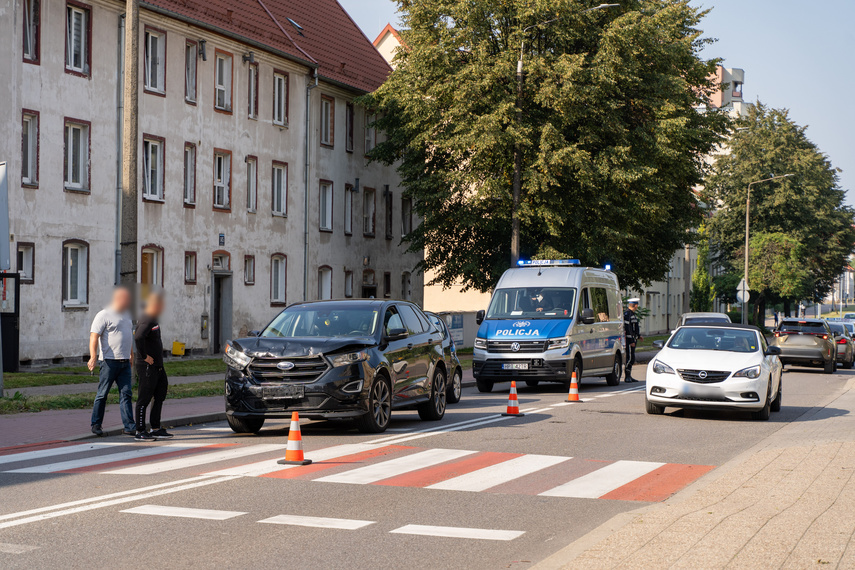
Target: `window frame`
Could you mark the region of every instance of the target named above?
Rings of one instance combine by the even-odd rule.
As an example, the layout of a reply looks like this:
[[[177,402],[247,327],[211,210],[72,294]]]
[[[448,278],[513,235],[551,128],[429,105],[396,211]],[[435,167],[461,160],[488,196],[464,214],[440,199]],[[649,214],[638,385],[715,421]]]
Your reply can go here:
[[[353,298],[353,289],[354,285],[353,280],[353,276],[354,272],[350,270],[345,270],[344,285],[344,294],[345,298]],[[348,288],[351,289],[348,294]]]
[[[365,187],[363,191],[363,211],[362,215],[363,223],[363,237],[376,238],[376,189],[371,187]],[[372,201],[373,199],[372,211],[371,232],[366,231],[366,220],[365,207],[368,202],[367,197],[368,190],[372,192]]]
[[[36,65],[40,65],[40,50],[41,44],[40,40],[41,22],[41,0],[23,0],[22,5],[24,9],[22,16],[22,56],[23,62]],[[29,56],[23,44],[23,39],[32,31],[31,46],[31,52]],[[29,23],[32,23],[32,30],[29,30]],[[30,18],[26,18],[29,12]],[[28,6],[31,9],[27,10]]]
[[[64,18],[65,26],[65,56],[63,64],[65,73],[81,77],[90,78],[92,66],[91,32],[92,26],[92,9],[90,5],[74,0],[66,0],[65,5]],[[83,26],[83,32],[85,36],[81,46],[82,52],[83,66],[79,69],[73,67],[69,67],[69,41],[68,16],[69,10],[79,11],[85,13],[85,26]]]
[[[144,133],[142,136],[143,141],[142,148],[143,159],[141,162],[143,174],[143,180],[141,196],[144,202],[164,203],[165,199],[165,138]],[[160,169],[158,174],[160,195],[146,192],[146,183],[150,180],[148,174],[146,167],[148,154],[146,152],[147,145],[151,145],[152,143],[157,144],[159,148],[159,165]]]
[[[272,112],[272,123],[277,126],[282,127],[289,127],[290,87],[290,77],[288,72],[278,69],[273,69],[273,89]],[[282,108],[283,116],[281,121],[276,121],[277,109],[277,78],[282,78],[284,87],[284,99],[282,102],[283,110]]]
[[[156,244],[151,243],[143,245],[140,249],[140,265],[139,269],[140,277],[140,285],[144,286],[149,285],[162,288],[165,286],[165,277],[164,273],[165,265],[165,261],[164,248]],[[149,252],[153,252],[155,256],[155,260],[159,262],[159,267],[155,267],[159,273],[156,276],[155,282],[150,284],[146,283],[142,283],[142,264],[143,256]],[[157,278],[157,277],[159,277],[159,283]]]
[[[64,310],[88,310],[89,288],[89,279],[90,247],[89,243],[84,240],[73,238],[62,241],[62,276],[61,297],[62,305]],[[70,250],[70,248],[84,249],[86,256],[84,290],[84,298],[81,302],[80,298],[73,300],[66,298],[70,293],[68,267],[68,254],[66,250]],[[81,283],[78,281],[78,290],[79,292]]]
[[[329,300],[334,298],[333,293],[333,270],[331,266],[327,265],[322,265],[318,267],[317,278],[318,285],[317,298],[319,300]],[[329,297],[324,299],[322,292],[322,283],[321,276],[323,272],[328,272],[329,276]]]
[[[167,59],[167,35],[166,31],[149,25],[144,25],[143,60],[144,67],[142,76],[144,88],[143,92],[159,96],[166,97]],[[158,41],[158,57],[161,57],[162,51],[162,73],[159,74],[159,79],[163,81],[161,88],[153,87],[149,85],[150,79],[149,50],[149,37],[155,36],[162,41],[162,45]],[[161,71],[161,66],[158,64],[158,70]]]
[[[334,225],[334,184],[332,180],[320,179],[319,182],[319,231],[332,234]],[[328,187],[328,194],[329,202],[327,205],[327,210],[329,222],[328,226],[324,225],[324,212],[323,208],[324,198],[324,187]]]
[[[40,133],[40,112],[27,109],[22,109],[21,158],[22,156],[21,183],[22,187],[29,188],[38,188],[39,184],[39,161],[40,141],[39,137]],[[27,147],[28,167],[28,174],[35,174],[25,181],[23,176],[24,150]],[[27,141],[24,138],[23,126],[29,121],[30,123],[27,131],[28,135]],[[35,123],[35,138],[32,137],[32,127]]]
[[[281,307],[287,305],[287,255],[281,252],[277,252],[270,255],[270,279],[269,283],[270,291],[270,303],[271,307]],[[281,299],[274,297],[273,286],[273,263],[275,259],[280,260],[283,264],[282,274],[280,275],[283,294],[283,298]]]
[[[387,271],[383,275],[383,294],[384,298],[392,298],[392,285],[391,272]]]
[[[245,163],[247,170],[247,190],[247,213],[257,213],[258,201],[258,157],[254,155],[247,155],[245,159]],[[250,179],[249,174],[249,164],[253,164],[254,173],[252,194],[250,194],[250,190],[249,183]],[[250,201],[250,196],[252,196],[252,200]],[[250,202],[253,204],[250,206]]]
[[[258,62],[249,62],[247,70],[247,101],[248,105],[247,110],[247,119],[257,120],[259,116],[258,109],[259,68]]]
[[[345,151],[348,153],[354,153],[354,130],[355,110],[353,101],[348,101],[345,107],[346,112],[345,137]]]
[[[219,148],[214,148],[213,176],[212,179],[212,205],[213,211],[222,212],[231,212],[232,196],[232,152],[228,150]],[[223,194],[227,201],[225,205],[217,205],[216,199],[217,195],[217,156],[228,157],[228,178],[226,182],[226,190]]]
[[[392,240],[394,237],[394,195],[392,190],[387,185],[384,191],[384,207],[385,229],[385,240]]]
[[[91,122],[64,116],[63,124],[64,150],[63,158],[64,170],[63,174],[64,178],[64,191],[74,193],[90,194],[91,190],[91,139],[92,135],[91,130]],[[85,166],[86,184],[78,186],[71,185],[68,181],[69,177],[68,150],[69,141],[68,132],[69,125],[85,129],[86,139],[85,145],[86,155],[85,160],[81,162],[81,166]]]
[[[197,41],[187,39],[185,40],[184,63],[185,90],[184,97],[185,103],[195,106],[197,105],[198,91],[198,69],[199,47]],[[189,90],[190,85],[187,76],[188,49],[190,48],[194,49],[193,70],[193,82],[192,86],[193,92],[191,98]]]
[[[352,184],[345,184],[344,209],[343,220],[344,218],[344,236],[353,236],[353,225],[352,221],[354,188]]]
[[[26,242],[20,241],[16,243],[16,271],[20,276],[19,280],[21,284],[33,284],[35,280],[34,278],[35,268],[35,260],[36,256],[35,254],[36,246],[34,242]],[[22,269],[19,257],[22,248],[29,248],[30,252],[30,267],[29,276],[25,278],[22,274]]]
[[[182,200],[185,208],[195,208],[197,199],[197,176],[198,150],[196,144],[185,140],[184,146],[183,165],[183,193]],[[187,164],[187,153],[188,149],[192,151],[192,199],[188,201],[187,192],[188,187],[187,180],[188,173]]]
[[[221,271],[231,271],[231,254],[227,250],[219,249],[212,252],[211,257],[211,266],[212,270]],[[226,267],[214,268],[214,261],[217,257],[224,258],[226,262]]]
[[[364,113],[364,144],[365,142],[364,155],[367,157],[372,150],[376,147],[376,127],[370,126],[376,119],[376,114],[372,113],[366,109]],[[370,146],[372,148],[368,148],[369,134],[371,141]]]
[[[197,283],[198,271],[198,257],[196,251],[184,251],[184,285],[194,285]],[[187,271],[187,262],[188,258],[192,258],[193,262],[193,275],[192,279],[188,278]]]
[[[413,203],[412,198],[404,195],[401,196],[401,234],[403,238],[412,233],[413,228],[412,218],[413,210]],[[405,209],[404,206],[406,203],[410,206]],[[408,212],[408,216],[405,216],[405,212]]]
[[[244,276],[244,286],[254,286],[256,281],[255,280],[256,276],[255,259],[255,255],[244,255],[244,266],[243,270]],[[251,261],[252,271],[252,280],[247,279],[247,263]]]
[[[407,271],[403,271],[401,275],[401,298],[406,301],[412,301],[412,273]]]
[[[274,160],[271,166],[271,212],[273,216],[287,218],[288,212],[288,184],[289,180],[288,163],[280,161]],[[277,169],[282,169],[284,172],[284,178],[283,189],[284,195],[282,199],[282,204],[283,208],[280,212],[275,209],[276,198],[275,177],[275,173]]]
[[[335,97],[321,93],[320,101],[320,112],[319,135],[320,143],[321,147],[333,149],[335,141]],[[325,102],[329,107],[329,114],[327,118],[327,140],[324,139],[324,128]]]
[[[214,80],[215,94],[213,104],[215,112],[231,115],[233,114],[234,98],[234,54],[218,48],[215,49],[214,64]],[[218,106],[217,96],[220,88],[218,81],[218,59],[229,60],[229,77],[228,86],[224,83],[222,88],[227,89],[226,93],[227,97],[226,105],[223,107]]]

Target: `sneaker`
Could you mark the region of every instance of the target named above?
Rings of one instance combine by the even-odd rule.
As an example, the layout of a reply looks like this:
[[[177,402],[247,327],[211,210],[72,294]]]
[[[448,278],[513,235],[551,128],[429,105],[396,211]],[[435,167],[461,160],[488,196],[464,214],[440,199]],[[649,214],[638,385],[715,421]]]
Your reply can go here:
[[[150,433],[143,431],[141,432],[136,432],[135,435],[134,440],[137,441],[152,441],[155,439]]]
[[[133,430],[124,429],[122,432],[123,435],[134,436],[136,436],[138,432],[137,431],[132,429]]]
[[[101,425],[97,424],[93,425],[92,425],[91,429],[92,433],[100,437],[103,437],[104,435]]]
[[[150,434],[153,438],[158,440],[165,439],[170,439],[174,437],[172,433],[168,433],[165,429],[161,428],[156,430],[151,431]]]

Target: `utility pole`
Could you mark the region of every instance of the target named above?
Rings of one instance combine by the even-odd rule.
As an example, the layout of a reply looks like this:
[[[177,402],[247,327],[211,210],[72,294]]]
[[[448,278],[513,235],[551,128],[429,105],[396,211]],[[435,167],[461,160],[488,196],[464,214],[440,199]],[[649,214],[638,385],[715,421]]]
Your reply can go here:
[[[123,110],[122,175],[121,234],[121,250],[120,283],[131,291],[132,299],[132,314],[136,315],[137,302],[136,295],[138,253],[137,249],[138,205],[138,102],[139,80],[139,0],[126,0],[125,35],[124,106]]]

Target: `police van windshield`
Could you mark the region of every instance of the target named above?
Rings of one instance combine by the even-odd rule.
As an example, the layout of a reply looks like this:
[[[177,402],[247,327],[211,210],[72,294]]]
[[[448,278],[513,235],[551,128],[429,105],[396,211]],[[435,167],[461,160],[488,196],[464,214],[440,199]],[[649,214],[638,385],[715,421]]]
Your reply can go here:
[[[575,288],[529,287],[531,288],[510,288],[500,289],[495,292],[486,315],[486,319],[514,319],[522,317],[529,319],[563,319],[572,318],[576,292]]]

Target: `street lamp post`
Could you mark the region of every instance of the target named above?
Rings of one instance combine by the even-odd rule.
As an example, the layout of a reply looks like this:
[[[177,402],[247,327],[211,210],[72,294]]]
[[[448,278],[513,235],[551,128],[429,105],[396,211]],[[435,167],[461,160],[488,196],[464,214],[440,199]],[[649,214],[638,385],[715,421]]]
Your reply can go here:
[[[516,266],[520,255],[520,226],[519,209],[521,197],[522,154],[521,145],[517,141],[514,145],[514,170],[512,186],[512,219],[511,262],[512,266]],[[517,66],[517,103],[516,122],[519,126],[522,121],[522,112],[521,103],[524,83],[523,66],[525,39],[525,35],[529,30],[557,21],[561,17],[557,17],[546,21],[526,27],[522,32],[523,37],[521,42],[520,55]],[[604,4],[581,11],[582,14],[598,10],[620,7],[620,4]]]
[[[793,173],[782,175],[774,176],[764,179],[755,181],[748,184],[746,201],[745,224],[744,268],[744,280],[747,290],[749,263],[749,229],[750,197],[751,187],[756,184],[785,178],[793,176]],[[743,304],[741,321],[743,325],[747,322],[746,313],[748,302],[747,297]]]

